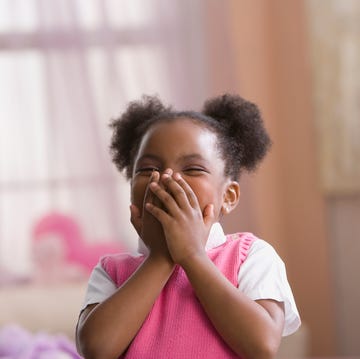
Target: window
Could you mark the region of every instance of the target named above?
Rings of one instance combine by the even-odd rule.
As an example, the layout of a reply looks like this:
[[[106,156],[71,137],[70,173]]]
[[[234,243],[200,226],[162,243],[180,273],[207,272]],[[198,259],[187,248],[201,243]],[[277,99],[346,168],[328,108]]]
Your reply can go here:
[[[37,220],[47,213],[54,211],[70,214],[77,220],[87,241],[122,240],[132,248],[136,247],[135,234],[129,223],[129,194],[128,185],[111,164],[108,149],[110,134],[107,125],[110,119],[118,115],[128,101],[139,97],[144,93],[160,95],[165,102],[190,103],[202,94],[206,70],[200,56],[202,43],[201,32],[196,32],[201,26],[200,6],[189,1],[156,1],[78,0],[74,1],[16,0],[1,0],[0,5],[0,94],[2,104],[0,108],[0,266],[25,274],[31,269],[31,253],[32,229]],[[190,24],[196,35],[191,37],[187,29]],[[187,86],[190,78],[193,86]]]

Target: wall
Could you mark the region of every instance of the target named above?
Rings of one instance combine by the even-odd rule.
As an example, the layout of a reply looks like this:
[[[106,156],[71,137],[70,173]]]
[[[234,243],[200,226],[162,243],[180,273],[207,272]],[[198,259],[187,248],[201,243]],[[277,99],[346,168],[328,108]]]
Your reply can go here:
[[[360,321],[360,312],[358,308],[360,300],[360,287],[357,283],[360,270],[359,258],[360,254],[360,144],[359,140],[360,128],[360,108],[359,104],[360,92],[359,82],[360,76],[360,2],[350,0],[334,0],[326,2],[307,0],[307,9],[309,20],[309,28],[314,85],[314,107],[319,146],[322,191],[326,198],[328,238],[330,244],[334,293],[336,325],[336,342],[338,355],[360,355],[360,346],[358,325]]]
[[[360,301],[360,291],[359,280],[360,266],[359,262],[360,252],[360,195],[352,196],[339,196],[329,197],[327,203],[327,209],[329,228],[329,237],[334,270],[335,300],[336,309],[335,313],[336,317],[336,340],[338,353],[342,355],[360,355],[359,327],[360,317],[359,305]]]
[[[256,174],[245,178],[241,189],[247,191],[239,210],[224,222],[230,230],[239,228],[239,222],[244,230],[256,230],[257,234],[273,244],[286,262],[289,277],[303,321],[308,327],[310,335],[310,354],[316,356],[332,355],[336,352],[335,341],[333,290],[329,252],[329,243],[326,231],[326,204],[320,188],[312,97],[312,85],[304,3],[284,0],[264,1],[234,1],[227,2],[227,18],[219,18],[220,11],[214,6],[209,22],[210,39],[219,38],[219,27],[213,25],[220,21],[224,23],[222,48],[218,48],[212,55],[214,74],[213,91],[235,91],[259,104],[274,142],[271,153]],[[231,48],[229,57],[224,56],[227,45]],[[229,39],[224,34],[225,30],[229,33]],[[221,69],[222,76],[215,70]]]

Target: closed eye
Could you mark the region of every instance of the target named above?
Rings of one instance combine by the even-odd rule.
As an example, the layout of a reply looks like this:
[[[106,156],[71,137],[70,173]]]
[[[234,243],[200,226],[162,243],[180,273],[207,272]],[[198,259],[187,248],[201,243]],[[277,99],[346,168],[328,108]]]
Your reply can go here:
[[[187,175],[194,176],[201,175],[205,173],[209,173],[209,171],[202,167],[190,167],[183,169],[183,173]]]
[[[138,174],[146,176],[150,176],[154,171],[159,171],[159,169],[155,167],[143,167],[136,169],[135,173]]]

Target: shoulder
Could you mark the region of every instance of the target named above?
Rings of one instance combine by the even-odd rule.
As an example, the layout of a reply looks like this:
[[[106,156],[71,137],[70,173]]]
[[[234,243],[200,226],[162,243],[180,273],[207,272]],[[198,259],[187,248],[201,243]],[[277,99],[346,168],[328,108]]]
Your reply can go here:
[[[232,234],[226,235],[227,243],[236,244],[239,248],[246,256],[247,260],[255,261],[260,260],[262,263],[265,259],[266,263],[272,263],[274,260],[281,263],[283,262],[273,247],[267,242],[257,237],[253,234],[249,232],[240,232]]]
[[[125,253],[120,253],[105,255],[100,258],[100,265],[106,270],[107,267],[115,266],[124,263],[133,261],[135,258],[140,257],[127,252],[123,252]]]
[[[261,239],[257,238],[250,245],[246,259],[240,268],[239,273],[239,285],[247,288],[247,289],[256,287],[260,284],[262,285],[273,284],[275,280],[278,281],[287,283],[285,264],[272,245]]]
[[[254,300],[267,299],[271,299],[285,303],[285,325],[283,335],[288,335],[296,331],[300,324],[300,319],[289,281],[288,283],[285,264],[272,245],[261,239],[257,239],[252,243],[245,261],[239,270],[238,277],[239,289],[249,297]]]
[[[115,292],[118,286],[117,280],[119,272],[123,272],[128,270],[128,263],[133,263],[139,261],[140,255],[128,253],[121,253],[117,254],[106,255],[100,258],[99,262],[95,267],[92,272],[89,279],[85,297],[82,307],[82,309],[91,304],[100,303],[106,299]]]
[[[226,234],[226,242],[223,244],[238,245],[242,249],[247,249],[247,257],[254,259],[254,258],[265,259],[269,264],[274,260],[283,263],[280,257],[272,245],[264,240],[259,238],[250,232],[236,232],[238,233]]]
[[[119,254],[114,254],[103,256],[100,260],[100,264],[104,271],[111,277],[114,282],[118,282],[119,277],[128,276],[139,266],[144,259],[144,255],[128,253],[117,253]]]
[[[249,258],[255,259],[261,261],[264,265],[269,264],[274,264],[274,262],[279,265],[283,266],[284,264],[283,260],[281,258],[273,246],[269,243],[264,240],[257,238],[252,243],[249,249],[248,259]]]

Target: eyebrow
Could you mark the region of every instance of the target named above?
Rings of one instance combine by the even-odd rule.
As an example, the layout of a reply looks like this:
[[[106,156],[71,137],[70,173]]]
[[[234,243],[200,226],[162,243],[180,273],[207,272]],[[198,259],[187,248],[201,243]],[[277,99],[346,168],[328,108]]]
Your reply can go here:
[[[195,154],[188,154],[180,156],[180,157],[178,160],[178,162],[182,162],[194,160],[199,160],[203,162],[208,163],[208,161],[203,157],[199,154],[193,153]],[[161,162],[161,158],[159,156],[151,154],[143,154],[137,161],[137,162],[147,160],[154,160],[160,162]]]

